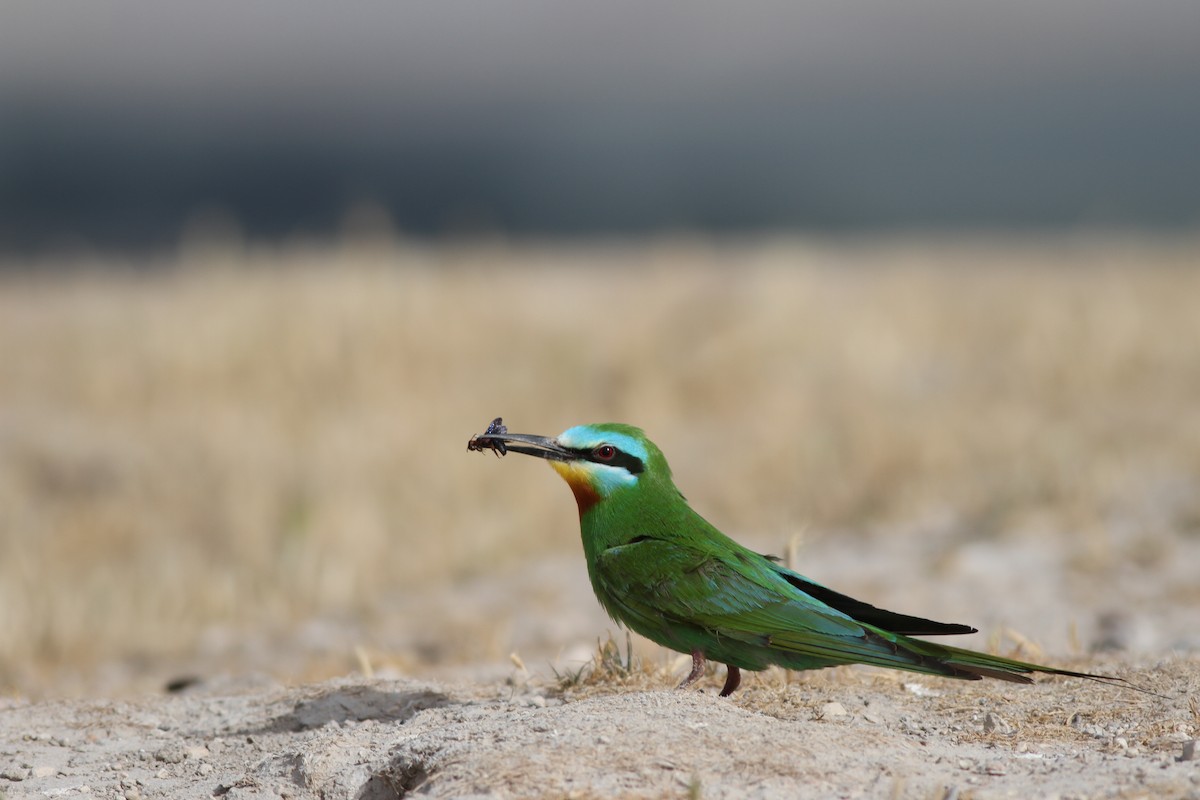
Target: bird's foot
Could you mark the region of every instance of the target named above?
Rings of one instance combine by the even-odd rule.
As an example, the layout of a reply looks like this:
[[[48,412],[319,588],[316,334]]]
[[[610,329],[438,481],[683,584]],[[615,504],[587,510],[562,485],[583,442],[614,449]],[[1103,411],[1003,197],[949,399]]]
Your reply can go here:
[[[724,697],[730,696],[740,685],[741,675],[740,670],[737,666],[727,665],[727,678],[719,696]]]
[[[692,669],[689,674],[677,688],[682,689],[686,688],[694,683],[703,675],[706,664],[706,658],[702,650],[692,650]]]
[[[707,662],[705,654],[700,650],[695,650],[691,652],[692,660],[692,669],[688,676],[679,684],[678,689],[683,689],[690,686],[703,676]],[[740,668],[727,664],[727,677],[719,696],[726,697],[730,695],[739,687],[741,679]]]

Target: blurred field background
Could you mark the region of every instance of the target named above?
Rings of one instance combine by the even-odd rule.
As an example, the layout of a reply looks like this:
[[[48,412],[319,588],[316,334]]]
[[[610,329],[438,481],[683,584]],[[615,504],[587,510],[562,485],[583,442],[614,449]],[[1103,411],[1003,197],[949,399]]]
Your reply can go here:
[[[1120,669],[1200,648],[1200,149],[1199,4],[1169,0],[942,3],[567,4],[538,0],[496,4],[158,2],[56,3],[16,0],[0,4],[0,691],[39,697],[156,692],[177,678],[297,681],[359,671],[501,681],[515,671],[576,671],[613,628],[590,595],[570,492],[541,463],[465,452],[467,438],[501,415],[512,431],[553,435],[576,423],[615,420],[641,425],[665,451],[687,496],[713,523],[754,547],[786,556],[813,578],[882,606],[981,627],[972,645],[1033,657],[1086,660],[1109,651]],[[672,658],[635,641],[647,658]]]
[[[898,239],[855,243],[784,238],[727,242],[678,238],[640,245],[423,247],[394,241],[298,249],[196,247],[151,271],[134,262],[76,265],[69,271],[6,273],[0,289],[0,681],[6,692],[59,694],[156,688],[177,673],[260,670],[291,680],[363,668],[357,647],[376,663],[418,672],[477,662],[506,667],[511,649],[552,658],[556,648],[602,635],[606,626],[586,587],[571,494],[551,472],[532,460],[466,453],[466,439],[500,414],[514,431],[552,434],[581,421],[623,420],[641,425],[661,444],[692,504],[732,535],[777,553],[800,535],[801,567],[842,589],[913,610],[980,623],[1015,618],[1061,652],[1068,622],[1096,635],[1098,613],[1116,610],[1194,620],[1200,604],[1195,558],[1200,551],[1200,275],[1198,242],[1090,237],[1028,240]],[[1035,559],[1014,571],[1018,596],[988,593],[951,610],[935,606],[939,580],[969,595],[980,586],[948,565],[979,541]],[[1069,579],[1115,589],[1132,569],[1144,591],[1046,615],[1038,592],[1070,605]],[[1147,648],[1177,647],[1191,626],[1168,626]],[[571,602],[591,615],[572,631]]]

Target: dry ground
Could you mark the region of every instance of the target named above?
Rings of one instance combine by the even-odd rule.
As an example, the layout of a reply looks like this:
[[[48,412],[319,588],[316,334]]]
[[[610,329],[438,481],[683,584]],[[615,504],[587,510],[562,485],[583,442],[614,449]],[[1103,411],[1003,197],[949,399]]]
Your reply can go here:
[[[1168,772],[1175,792],[1195,791],[1170,760],[1200,728],[1186,697],[1196,691],[1200,645],[1200,242],[1081,238],[1037,241],[704,242],[681,239],[646,245],[445,247],[193,248],[164,264],[78,261],[70,273],[7,274],[0,290],[0,692],[23,698],[142,697],[185,675],[203,679],[198,697],[243,697],[222,682],[261,672],[289,684],[357,672],[423,680],[446,697],[542,696],[557,715],[586,700],[591,717],[611,697],[618,731],[648,703],[670,705],[673,720],[747,712],[764,724],[796,707],[796,734],[816,760],[833,757],[812,743],[836,724],[849,733],[828,747],[922,753],[921,731],[1001,795],[1039,785],[986,771],[988,742],[1050,748],[1040,758],[1122,763],[1130,769],[1058,771],[1060,796],[1138,796]],[[978,625],[982,634],[960,643],[1127,675],[1174,697],[1168,701],[1055,681],[1029,690],[920,680],[946,699],[931,700],[878,673],[749,677],[744,696],[722,706],[709,697],[647,696],[609,671],[588,687],[567,686],[611,628],[586,587],[571,495],[552,473],[531,460],[465,453],[466,438],[501,413],[512,431],[555,433],[577,422],[616,420],[643,425],[670,457],[680,487],[707,518],[749,545],[787,555],[809,576],[888,608]],[[879,773],[865,755],[830,792],[927,797],[944,786],[980,790],[904,756],[899,773]],[[662,758],[680,764],[670,782],[547,784],[549,792],[670,793],[734,791],[681,744]],[[17,699],[0,718],[0,752],[35,752],[42,741],[20,739],[30,718],[65,719],[95,704],[29,706]],[[653,688],[670,686],[681,667],[659,649],[635,641]],[[996,707],[1021,736],[1000,741],[983,729],[976,706]],[[443,765],[425,788],[444,795],[463,791]],[[473,777],[475,788],[527,795],[528,786]],[[150,717],[201,711],[142,698]],[[891,710],[872,723],[857,706],[863,695]],[[297,695],[249,695],[248,706],[296,703]],[[848,711],[845,723],[815,718],[834,699]],[[794,780],[816,787],[810,767],[796,767]]]
[[[728,700],[695,691],[671,692],[656,675],[637,672],[627,677],[606,674],[592,687],[565,690],[514,681],[513,685],[348,679],[290,689],[275,687],[189,691],[181,696],[125,701],[65,701],[0,707],[0,731],[25,733],[0,745],[12,766],[0,766],[0,790],[15,798],[78,796],[125,798],[349,798],[387,800],[415,793],[432,797],[915,798],[1200,798],[1200,761],[1183,756],[1197,721],[1194,711],[1175,702],[1068,681],[996,692],[995,684],[902,683],[876,674],[837,673],[791,686],[757,684]],[[1155,668],[1153,686],[1200,689],[1196,662],[1169,661]]]

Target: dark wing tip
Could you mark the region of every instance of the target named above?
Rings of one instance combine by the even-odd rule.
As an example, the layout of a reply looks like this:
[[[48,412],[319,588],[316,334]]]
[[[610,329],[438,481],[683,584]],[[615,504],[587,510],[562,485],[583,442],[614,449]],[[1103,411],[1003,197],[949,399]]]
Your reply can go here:
[[[952,635],[976,633],[977,629],[969,625],[944,623],[885,610],[847,596],[803,578],[795,573],[777,566],[777,571],[793,586],[817,600],[857,621],[891,633],[909,636],[916,635]]]

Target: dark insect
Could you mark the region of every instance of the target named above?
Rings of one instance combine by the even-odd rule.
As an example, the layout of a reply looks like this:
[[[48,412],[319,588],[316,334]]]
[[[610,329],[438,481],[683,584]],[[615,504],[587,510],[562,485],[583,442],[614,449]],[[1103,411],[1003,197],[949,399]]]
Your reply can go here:
[[[481,451],[488,448],[498,457],[506,455],[507,449],[504,442],[491,437],[507,434],[507,427],[502,424],[502,418],[497,416],[488,426],[484,433],[473,435],[468,443],[467,451]]]

